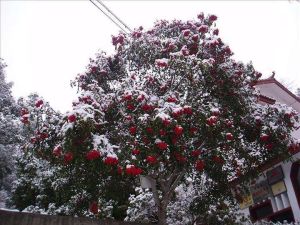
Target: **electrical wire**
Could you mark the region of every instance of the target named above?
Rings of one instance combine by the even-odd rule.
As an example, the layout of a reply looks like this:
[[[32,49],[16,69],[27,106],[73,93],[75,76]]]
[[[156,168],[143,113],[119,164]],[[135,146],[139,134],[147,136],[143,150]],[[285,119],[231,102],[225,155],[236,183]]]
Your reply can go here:
[[[124,32],[128,34],[128,32],[121,26],[115,21],[105,12],[96,4],[91,0],[88,0],[94,5],[106,16],[116,25]]]
[[[128,24],[126,24],[118,17],[100,0],[95,0],[100,4],[112,15],[126,28],[131,32],[133,31],[129,28],[130,27],[126,25]]]

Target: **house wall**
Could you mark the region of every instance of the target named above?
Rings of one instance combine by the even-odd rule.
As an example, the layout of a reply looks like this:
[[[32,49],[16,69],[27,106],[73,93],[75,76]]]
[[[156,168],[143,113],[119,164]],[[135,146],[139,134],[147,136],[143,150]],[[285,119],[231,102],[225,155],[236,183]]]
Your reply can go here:
[[[300,160],[300,152],[296,153],[291,160],[292,161],[281,162],[273,166],[262,173],[262,176],[257,179],[258,181],[261,180],[266,179],[266,172],[280,165],[282,169],[284,176],[283,180],[286,186],[287,191],[283,193],[276,196],[267,197],[271,202],[274,214],[275,213],[283,209],[291,207],[294,217],[295,221],[300,221],[300,206],[298,203],[292,183],[291,178],[291,169],[293,162]],[[300,102],[280,87],[275,83],[269,83],[267,84],[257,85],[256,87],[262,95],[269,97],[276,100],[276,101],[287,105],[292,107],[300,113]],[[296,138],[296,139],[300,139],[300,128],[292,133],[292,136]],[[246,216],[250,216],[249,207],[241,210]],[[266,103],[261,102],[265,105]]]

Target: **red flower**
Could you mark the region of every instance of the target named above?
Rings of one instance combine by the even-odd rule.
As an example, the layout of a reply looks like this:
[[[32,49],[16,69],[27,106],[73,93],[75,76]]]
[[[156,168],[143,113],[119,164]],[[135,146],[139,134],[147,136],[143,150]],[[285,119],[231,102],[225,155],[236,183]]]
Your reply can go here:
[[[267,142],[269,139],[269,135],[265,134],[264,134],[260,136],[260,140],[263,142]]]
[[[175,152],[174,155],[177,161],[181,163],[183,163],[187,161],[187,158],[185,157],[181,154],[177,152]]]
[[[183,131],[183,128],[180,126],[176,125],[174,129],[174,133],[178,136],[182,135]]]
[[[159,134],[162,136],[164,136],[168,133],[164,130],[160,129],[159,132]]]
[[[201,150],[194,150],[192,151],[191,152],[191,156],[193,157],[197,157],[201,154]]]
[[[127,101],[131,101],[132,99],[132,95],[131,94],[127,94],[123,96],[123,99]]]
[[[43,100],[37,100],[35,104],[35,105],[37,108],[41,106],[43,104]]]
[[[49,137],[49,134],[44,132],[43,133],[39,133],[41,134],[39,135],[42,140],[43,140]]]
[[[208,26],[206,25],[201,25],[198,30],[200,33],[206,33],[208,30]]]
[[[138,149],[134,149],[133,151],[132,149],[132,154],[135,155],[141,154],[139,153],[142,152]]]
[[[209,21],[213,22],[217,20],[217,16],[215,15],[210,15],[209,17]]]
[[[21,118],[21,122],[24,124],[29,124],[29,119],[28,115],[25,115]]]
[[[183,111],[183,113],[188,115],[192,115],[192,108],[189,106],[184,106]]]
[[[89,151],[87,154],[86,152],[86,156],[87,160],[93,160],[99,158],[101,154],[100,153],[100,152],[96,150],[93,150]]]
[[[230,133],[226,133],[226,139],[229,140],[233,140],[234,138],[232,134]]]
[[[163,125],[166,126],[167,126],[172,122],[170,120],[166,119],[163,120]]]
[[[191,30],[183,30],[182,32],[183,36],[187,37],[188,35],[189,37],[190,31]]]
[[[117,169],[117,173],[120,175],[122,175],[123,170],[121,166],[118,166]]]
[[[152,106],[147,104],[144,105],[140,108],[144,111],[151,111],[152,110]]]
[[[37,140],[35,137],[31,137],[30,140],[30,141],[33,145]]]
[[[265,146],[267,150],[272,150],[273,146],[273,144],[271,143],[267,144],[265,145],[267,146]]]
[[[177,101],[178,100],[174,97],[168,97],[167,102],[169,102],[172,103],[170,102],[176,103]]]
[[[193,134],[197,132],[197,128],[193,127],[192,126],[189,130],[190,133]]]
[[[194,34],[192,37],[192,39],[195,43],[196,42],[199,40],[199,35],[198,34]]]
[[[159,67],[163,68],[168,66],[168,61],[165,59],[157,59],[156,61],[156,65]]]
[[[74,114],[68,116],[68,121],[71,123],[75,122],[77,118],[76,117]]]
[[[135,135],[137,130],[138,129],[134,126],[133,126],[129,128],[129,132],[131,135]]]
[[[208,118],[206,122],[209,126],[213,126],[216,125],[217,121],[217,117],[216,116],[212,116]]]
[[[21,116],[23,116],[27,114],[29,114],[29,113],[28,109],[24,108],[22,108],[21,111]]]
[[[133,104],[127,104],[127,109],[133,111],[135,108]]]
[[[156,143],[157,147],[161,150],[166,150],[168,148],[168,144],[163,141],[160,141]]]
[[[214,35],[218,35],[219,33],[219,29],[214,29],[213,32]]]
[[[126,171],[126,174],[135,176],[139,175],[143,172],[141,168],[136,167],[133,165],[128,165],[126,168],[125,173]]]
[[[147,156],[146,161],[150,164],[155,164],[157,162],[157,158],[154,156]]]
[[[219,156],[213,156],[212,160],[217,163],[219,164],[223,164],[224,162],[224,160]]]
[[[108,165],[112,165],[110,166],[114,165],[117,165],[118,163],[118,159],[114,157],[110,156],[108,156],[104,161],[105,164]]]
[[[56,146],[53,150],[53,152],[52,152],[55,157],[57,157],[61,156],[62,151],[62,147],[60,146]]]
[[[139,95],[137,98],[138,103],[139,102],[142,102],[145,98],[145,96],[143,95]]]
[[[153,132],[153,128],[149,127],[147,127],[146,130],[147,133],[152,134]]]
[[[94,214],[98,214],[99,209],[98,208],[98,203],[95,201],[94,201],[90,204],[89,208],[90,212]]]
[[[64,154],[64,162],[66,163],[70,163],[73,159],[73,153],[72,152],[68,152]]]
[[[205,164],[203,160],[197,160],[195,164],[195,166],[196,170],[201,172],[202,171],[204,170]]]
[[[197,15],[197,18],[201,20],[205,19],[204,18],[204,13],[201,13]]]

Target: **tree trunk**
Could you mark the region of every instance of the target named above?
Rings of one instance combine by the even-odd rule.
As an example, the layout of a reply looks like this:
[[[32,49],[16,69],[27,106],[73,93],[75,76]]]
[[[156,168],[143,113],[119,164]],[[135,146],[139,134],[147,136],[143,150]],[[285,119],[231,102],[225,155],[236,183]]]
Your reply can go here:
[[[158,208],[158,225],[167,225],[167,204],[166,206],[164,205],[160,205],[162,206]]]

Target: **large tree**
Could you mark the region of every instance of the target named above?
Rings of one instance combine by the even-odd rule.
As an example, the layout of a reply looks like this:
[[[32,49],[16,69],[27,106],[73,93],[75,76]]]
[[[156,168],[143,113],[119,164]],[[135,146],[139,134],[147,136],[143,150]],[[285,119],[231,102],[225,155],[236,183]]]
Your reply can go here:
[[[158,21],[152,29],[145,31],[141,27],[130,34],[121,33],[112,40],[115,47],[115,53],[109,56],[101,52],[89,64],[85,73],[79,75],[73,83],[79,89],[80,97],[73,105],[73,111],[67,114],[62,121],[63,125],[57,133],[61,138],[54,149],[47,148],[49,153],[53,151],[56,161],[63,169],[65,176],[69,178],[70,188],[65,190],[67,196],[73,196],[82,208],[98,215],[98,206],[103,200],[105,193],[103,182],[113,181],[116,186],[126,180],[136,187],[140,186],[138,176],[143,175],[152,183],[151,190],[155,209],[154,216],[160,225],[167,224],[167,211],[173,205],[180,205],[180,197],[176,197],[176,191],[183,187],[187,179],[192,179],[193,185],[207,189],[197,193],[187,207],[194,210],[196,217],[191,222],[208,219],[203,213],[213,201],[217,201],[217,207],[226,208],[230,193],[229,182],[237,178],[246,179],[255,172],[255,168],[262,163],[279,154],[288,154],[287,147],[294,144],[290,133],[298,119],[294,110],[282,105],[260,105],[257,101],[259,93],[253,87],[261,75],[250,63],[246,65],[233,59],[231,50],[221,39],[215,24],[216,16],[199,14],[197,21]]]

